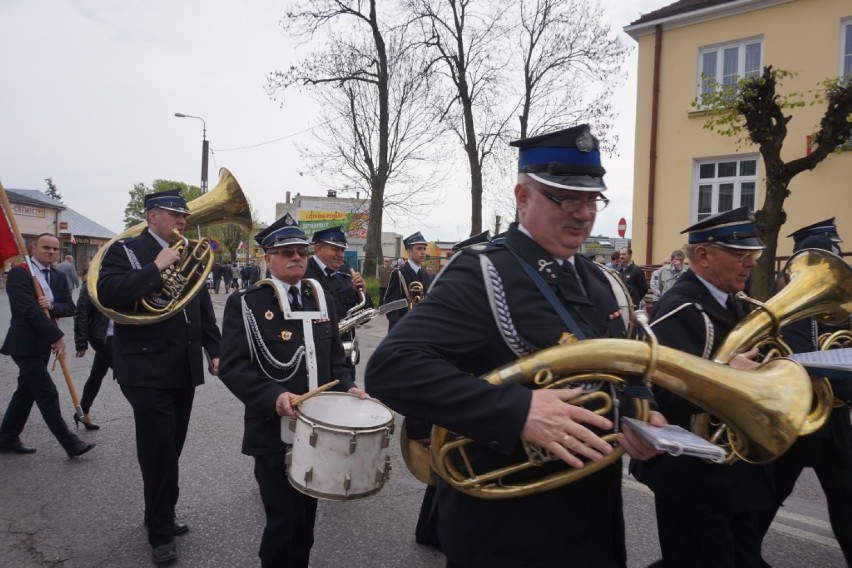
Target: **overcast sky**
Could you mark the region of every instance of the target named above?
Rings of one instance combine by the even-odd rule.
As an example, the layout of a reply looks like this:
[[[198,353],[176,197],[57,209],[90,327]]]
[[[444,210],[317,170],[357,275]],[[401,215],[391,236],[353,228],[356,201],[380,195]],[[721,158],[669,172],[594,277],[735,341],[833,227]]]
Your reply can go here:
[[[200,185],[202,121],[174,116],[175,112],[203,117],[213,153],[209,166],[210,189],[215,185],[220,167],[227,167],[235,176],[264,223],[273,222],[276,203],[285,201],[285,192],[324,196],[325,190],[309,176],[298,176],[299,160],[294,141],[319,123],[312,104],[296,92],[288,93],[285,106],[269,98],[263,88],[268,72],[288,67],[292,61],[292,43],[278,24],[288,3],[263,0],[0,0],[0,161],[0,179],[6,188],[46,190],[44,178],[52,177],[67,205],[116,233],[123,229],[123,212],[134,184],[169,179]],[[617,97],[619,157],[604,157],[612,205],[598,217],[594,233],[615,236],[619,217],[628,219],[628,236],[633,226],[631,217],[636,49],[629,62],[630,76]],[[468,235],[471,204],[467,187],[447,192],[450,203],[428,213],[427,229],[420,218],[384,228],[406,234],[419,229],[431,240],[453,241]],[[674,0],[600,0],[616,31],[636,46],[620,29],[641,15],[669,4]],[[486,203],[482,214],[485,227],[493,215]]]

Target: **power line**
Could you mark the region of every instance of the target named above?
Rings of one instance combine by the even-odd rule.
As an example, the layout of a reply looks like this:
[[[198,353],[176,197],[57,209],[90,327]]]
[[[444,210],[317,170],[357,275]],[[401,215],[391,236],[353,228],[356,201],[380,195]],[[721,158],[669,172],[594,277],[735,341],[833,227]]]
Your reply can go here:
[[[236,151],[254,148],[274,143],[291,138],[320,127],[332,121],[330,119],[322,123],[295,133],[290,134],[276,139],[247,146],[222,149],[217,149],[218,152]]]

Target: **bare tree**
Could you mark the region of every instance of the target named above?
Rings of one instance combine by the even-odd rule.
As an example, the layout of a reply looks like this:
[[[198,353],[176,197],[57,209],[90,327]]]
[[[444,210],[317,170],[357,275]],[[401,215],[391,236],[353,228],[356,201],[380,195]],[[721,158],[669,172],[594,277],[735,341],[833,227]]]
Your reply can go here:
[[[778,81],[791,75],[789,71],[775,70],[770,66],[764,68],[761,75],[741,80],[734,86],[717,88],[706,94],[695,104],[713,112],[704,127],[723,134],[756,144],[763,159],[766,179],[764,204],[755,214],[758,232],[767,248],[759,260],[752,275],[751,294],[758,299],[767,299],[773,277],[779,231],[787,219],[783,204],[790,193],[789,184],[797,174],[813,169],[849,140],[852,130],[852,76],[841,80],[826,80],[824,92],[817,98],[827,104],[817,132],[812,136],[813,146],[808,154],[786,162],[780,156],[787,134],[787,125],[794,116],[784,114],[785,110],[805,106],[804,95],[794,93],[783,96],[777,92]]]
[[[424,101],[430,96],[431,69],[422,51],[414,50],[403,23],[395,22],[396,13],[378,14],[376,0],[321,0],[300,4],[296,10],[287,14],[282,25],[298,38],[317,44],[316,32],[322,28],[325,32],[325,42],[298,64],[285,71],[275,71],[267,78],[267,91],[274,96],[282,95],[287,88],[297,86],[310,88],[319,95],[323,103],[324,125],[315,132],[316,145],[301,149],[312,157],[313,171],[322,172],[326,183],[340,183],[343,188],[363,190],[369,197],[370,228],[365,249],[365,273],[373,275],[382,258],[381,237],[384,212],[389,209],[411,207],[423,179],[435,179],[423,174],[422,168],[432,157],[430,144],[440,133],[429,113],[430,105]]]
[[[503,92],[506,83],[504,73],[510,61],[510,55],[505,48],[507,13],[511,10],[512,4],[486,0],[408,0],[408,8],[421,25],[425,44],[433,50],[442,65],[443,75],[452,85],[442,110],[443,121],[462,143],[467,159],[470,176],[471,206],[471,235],[482,232],[483,167],[506,130],[509,119],[517,108],[517,101],[507,100]]]
[[[611,150],[618,141],[608,134],[612,128],[616,114],[613,110],[611,100],[614,90],[623,79],[624,62],[631,49],[617,38],[609,26],[604,24],[603,9],[593,0],[521,0],[519,6],[518,51],[522,60],[523,78],[522,102],[519,117],[521,138],[579,123],[587,122],[593,125],[596,134]]]

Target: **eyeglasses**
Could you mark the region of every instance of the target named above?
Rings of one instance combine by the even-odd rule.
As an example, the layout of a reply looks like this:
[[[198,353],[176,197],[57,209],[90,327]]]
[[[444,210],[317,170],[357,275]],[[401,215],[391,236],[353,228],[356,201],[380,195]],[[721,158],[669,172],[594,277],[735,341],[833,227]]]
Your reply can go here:
[[[307,259],[308,255],[308,247],[300,247],[298,248],[287,248],[273,249],[266,252],[267,254],[289,258],[293,257],[297,255]]]
[[[735,257],[738,262],[743,263],[750,258],[751,260],[756,262],[763,254],[763,249],[741,250],[733,249],[717,245],[707,245],[709,246],[725,252]]]
[[[573,197],[558,197],[534,185],[528,185],[533,189],[540,193],[563,210],[567,212],[572,213],[579,211],[583,206],[587,207],[590,211],[599,212],[605,209],[610,202],[607,198],[600,196],[590,199],[580,199]]]

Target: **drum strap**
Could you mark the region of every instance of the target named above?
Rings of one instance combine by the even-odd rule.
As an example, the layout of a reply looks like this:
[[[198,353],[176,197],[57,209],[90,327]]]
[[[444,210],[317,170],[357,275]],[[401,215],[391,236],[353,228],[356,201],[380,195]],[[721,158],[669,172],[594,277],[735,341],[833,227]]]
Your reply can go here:
[[[275,278],[258,281],[258,286],[263,284],[272,286],[285,320],[301,320],[303,329],[305,361],[308,373],[308,390],[315,390],[318,386],[318,372],[316,347],[313,332],[313,320],[329,320],[329,315],[324,291],[319,283],[313,279],[302,279],[302,285],[308,285],[312,290],[318,309],[314,311],[293,311],[290,307],[287,294],[282,283]]]

